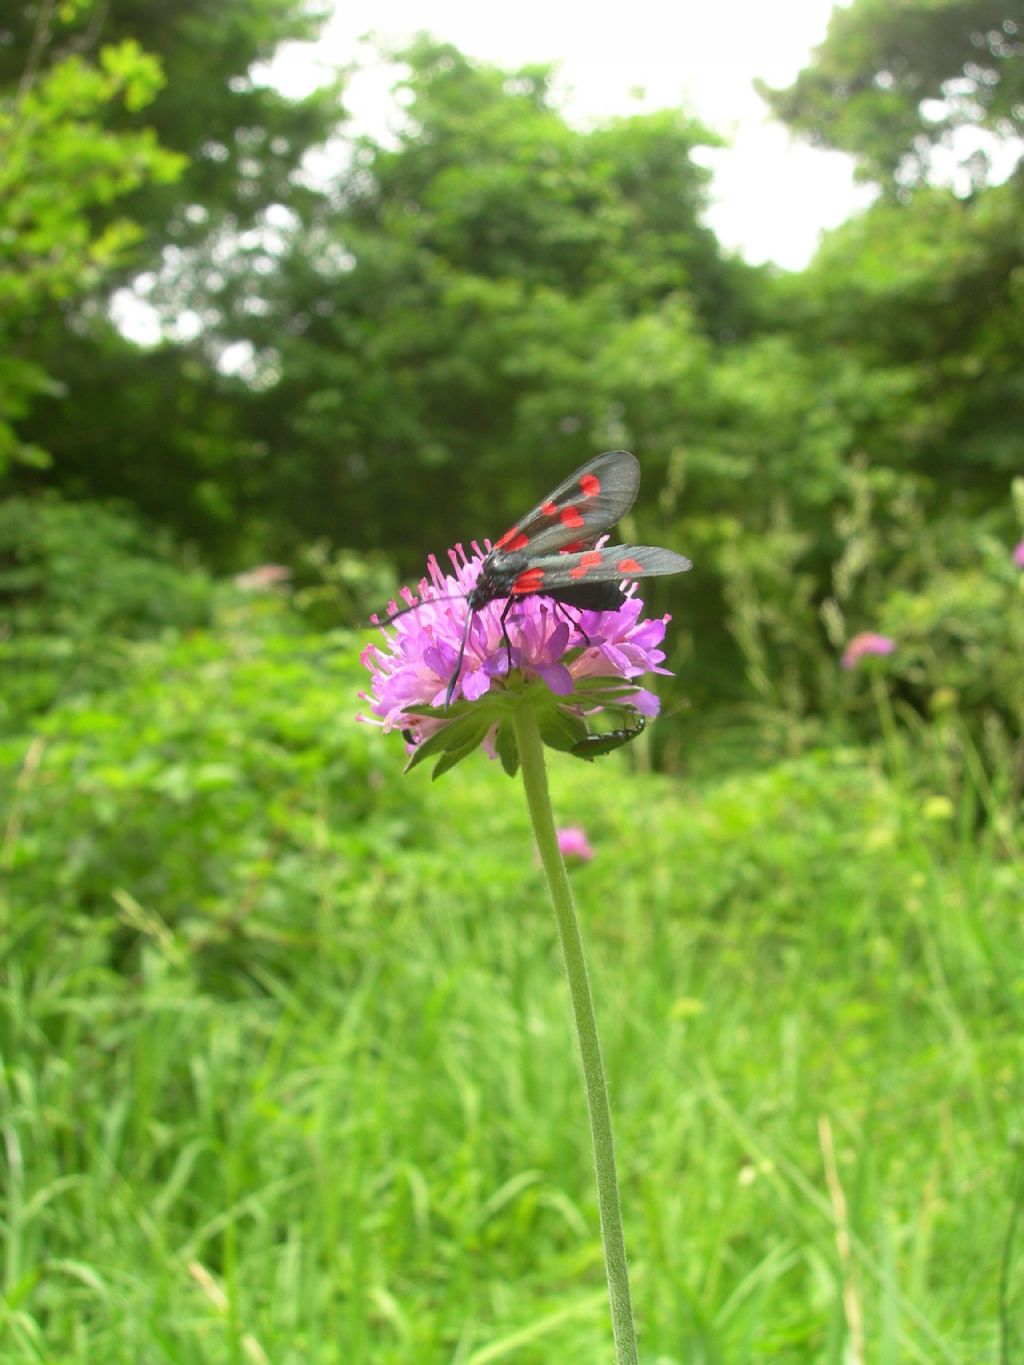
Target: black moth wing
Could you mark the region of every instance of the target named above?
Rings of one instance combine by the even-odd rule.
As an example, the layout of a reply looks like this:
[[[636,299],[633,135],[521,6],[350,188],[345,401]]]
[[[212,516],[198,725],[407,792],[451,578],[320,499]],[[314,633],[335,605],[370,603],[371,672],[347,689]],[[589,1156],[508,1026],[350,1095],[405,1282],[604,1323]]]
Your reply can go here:
[[[532,565],[538,558],[569,545],[587,547],[623,517],[633,505],[639,488],[640,466],[635,456],[623,449],[601,453],[577,469],[506,532],[496,543],[491,553],[497,558],[507,552],[526,551]]]
[[[682,555],[662,547],[630,545],[608,545],[600,549],[587,549],[582,551],[538,556],[530,555],[528,572],[537,586],[530,589],[531,594],[545,594],[562,598],[563,589],[575,590],[600,584],[617,584],[623,581],[686,572],[692,567],[691,561]]]
[[[626,595],[620,588],[617,582],[606,582],[593,581],[576,583],[569,587],[551,588],[547,594],[563,604],[580,610],[599,611],[617,611],[626,599]]]

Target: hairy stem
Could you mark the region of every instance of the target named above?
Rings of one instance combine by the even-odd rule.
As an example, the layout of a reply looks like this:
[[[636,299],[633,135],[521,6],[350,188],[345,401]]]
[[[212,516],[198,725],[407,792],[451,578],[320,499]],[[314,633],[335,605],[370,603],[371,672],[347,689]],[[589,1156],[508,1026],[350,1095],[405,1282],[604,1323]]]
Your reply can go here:
[[[616,1171],[610,1108],[584,951],[567,871],[558,845],[546,774],[543,747],[534,710],[526,704],[515,711],[515,731],[527,801],[541,860],[550,892],[564,958],[585,1085],[594,1156],[598,1200],[616,1354],[618,1365],[638,1365],[638,1350],[633,1317]]]

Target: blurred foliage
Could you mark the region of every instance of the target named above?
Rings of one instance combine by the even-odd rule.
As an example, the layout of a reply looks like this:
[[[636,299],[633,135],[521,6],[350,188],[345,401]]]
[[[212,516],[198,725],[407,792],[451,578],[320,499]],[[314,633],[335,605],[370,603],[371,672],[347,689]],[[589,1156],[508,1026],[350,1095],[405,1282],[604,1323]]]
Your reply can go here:
[[[114,130],[107,126],[111,112],[119,107],[135,115],[152,102],[164,81],[159,64],[131,38],[97,47],[90,60],[73,51],[42,68],[39,31],[53,7],[37,7],[36,37],[18,51],[18,82],[0,90],[0,474],[14,461],[46,467],[50,454],[38,442],[20,436],[16,422],[29,412],[32,400],[42,394],[57,395],[62,391],[51,366],[33,354],[27,341],[37,316],[48,307],[61,306],[91,292],[125,260],[144,232],[124,202],[143,185],[172,185],[185,169],[185,160],[161,145],[151,129],[135,127]]]
[[[280,970],[291,950],[290,924],[315,918],[319,889],[309,872],[323,818],[346,831],[354,855],[366,854],[361,823],[368,811],[392,807],[400,819],[404,789],[384,785],[376,768],[390,760],[385,746],[369,745],[369,732],[354,724],[355,692],[363,680],[352,637],[303,634],[283,603],[267,598],[230,600],[219,610],[216,633],[200,630],[125,645],[116,677],[96,678],[35,722],[32,741],[7,740],[3,765],[13,782],[27,763],[32,779],[19,787],[17,823],[23,832],[12,871],[29,898],[72,924],[107,908],[112,894],[124,911],[127,927],[115,966],[128,972],[150,933],[170,933],[216,977],[226,952],[248,975],[273,956]]]
[[[214,561],[231,530],[230,553],[249,558],[254,535],[237,532],[241,516],[253,510],[252,484],[268,451],[239,427],[247,386],[229,381],[217,364],[226,342],[217,332],[221,295],[249,294],[267,264],[279,222],[297,219],[319,195],[298,176],[303,159],[343,115],[334,84],[301,99],[288,99],[265,82],[260,69],[282,42],[314,39],[325,12],[298,0],[189,0],[155,7],[144,0],[88,0],[66,4],[15,0],[0,13],[0,144],[6,116],[29,142],[11,174],[24,164],[32,179],[25,190],[65,227],[51,256],[66,277],[59,297],[36,298],[12,331],[7,365],[17,383],[9,397],[0,386],[0,419],[14,420],[22,452],[52,469],[42,478],[74,497],[128,497],[149,517],[205,542]],[[110,293],[133,280],[140,296],[167,320],[186,318],[182,339],[151,350],[126,343],[107,320]],[[94,87],[111,65],[117,77],[132,84],[119,104],[111,93],[87,112],[67,107],[68,73],[92,73]],[[32,222],[12,217],[10,237],[0,234],[0,270],[6,247],[19,265],[34,248]],[[83,232],[119,251],[105,256],[103,274],[75,243]],[[63,97],[43,121],[16,113],[27,101],[39,103],[52,88]],[[40,479],[22,472],[19,486],[32,488]],[[80,200],[85,221],[68,223]],[[157,168],[146,175],[145,152]]]
[[[833,10],[826,38],[816,51],[812,62],[788,89],[773,90],[761,82],[758,87],[777,115],[820,145],[851,153],[858,159],[862,176],[892,190],[926,181],[934,166],[936,148],[949,153],[979,186],[990,180],[992,150],[1019,152],[1024,125],[1024,17],[1014,0],[854,0]]]
[[[891,401],[857,433],[874,461],[902,469],[915,469],[931,483],[936,502],[967,514],[988,509],[1007,495],[1010,476],[1022,469],[1021,432],[1024,418],[1024,185],[1010,182],[961,201],[945,189],[923,188],[904,206],[882,202],[831,235],[806,272],[784,286],[810,344],[837,351],[862,367],[875,385],[888,385]]]
[[[52,456],[52,468],[41,476],[22,475],[14,485],[27,494],[44,482],[70,499],[114,500],[130,503],[151,523],[163,525],[180,537],[201,545],[205,561],[215,568],[237,567],[265,557],[272,519],[260,485],[271,457],[265,443],[240,431],[241,418],[252,397],[243,383],[218,371],[201,341],[142,348],[129,341],[100,313],[91,313],[69,332],[65,318],[48,315],[35,325],[33,345],[52,354],[52,366],[60,373],[60,400],[38,403],[25,427]]]
[[[363,627],[374,613],[385,614],[394,595],[394,565],[382,554],[362,555],[348,549],[335,549],[325,537],[301,548],[298,558],[298,579],[293,600],[294,607],[313,629],[330,629],[338,626]]]
[[[165,533],[145,531],[129,513],[95,504],[67,504],[53,498],[10,498],[0,503],[0,662],[4,677],[0,710],[0,728],[9,728],[52,703],[59,696],[116,682],[123,667],[127,641],[200,625],[210,620],[214,585],[208,574],[197,565],[186,565],[173,550]]]
[[[63,50],[132,37],[168,74],[142,114],[189,161],[176,187],[138,185],[128,201],[145,237],[134,244],[138,294],[162,312],[169,333],[148,350],[121,337],[106,310],[111,279],[73,271],[61,308],[41,296],[24,319],[12,362],[50,387],[15,423],[23,447],[52,453],[53,468],[18,475],[22,491],[57,486],[71,500],[118,497],[189,543],[219,572],[274,558],[296,569],[297,605],[312,626],[329,629],[382,606],[397,588],[387,566],[414,583],[429,552],[499,532],[569,469],[601,448],[633,447],[646,468],[641,498],[621,534],[685,551],[696,563],[686,582],[653,585],[651,607],[677,616],[666,708],[742,713],[776,753],[815,743],[835,724],[869,725],[836,662],[847,637],[871,628],[914,637],[892,669],[921,651],[913,619],[936,621],[939,666],[899,675],[908,712],[928,716],[941,671],[973,717],[970,731],[1017,724],[1012,629],[998,635],[998,613],[1016,609],[1004,551],[1016,534],[1008,491],[1021,465],[1024,422],[1024,204],[1019,176],[959,195],[900,168],[944,89],[960,123],[1008,141],[1022,65],[1011,13],[982,4],[854,4],[834,17],[834,31],[782,106],[794,126],[826,140],[803,96],[838,80],[833,111],[850,106],[841,144],[892,194],[827,238],[810,268],[794,276],[749,267],[723,252],[702,220],[710,182],[702,157],[716,137],[677,110],[573,128],[555,106],[548,67],[501,71],[424,36],[397,54],[396,124],[386,137],[352,136],[337,81],[295,102],[262,85],[259,67],[280,40],[314,34],[318,21],[289,0],[251,0],[228,11],[202,0],[159,14],[125,0],[102,11],[73,6],[44,34],[34,7],[19,5],[8,31],[36,41],[36,84],[60,68]],[[872,134],[871,91],[905,111],[880,120],[893,139],[884,157]],[[967,687],[954,641],[985,640],[971,656],[984,675]],[[142,134],[132,111],[110,109],[110,137]],[[960,70],[988,92],[973,103],[948,84]],[[200,66],[189,65],[196,26],[209,26]],[[330,156],[314,179],[298,167],[329,144]],[[10,91],[20,76],[7,45],[0,72]],[[185,311],[197,333],[190,341],[168,339]],[[676,761],[658,726],[649,740],[664,762]],[[96,205],[95,231],[105,232],[107,206]]]
[[[807,544],[782,513],[766,537],[725,545],[721,553],[728,627],[742,654],[745,698],[740,709],[771,754],[795,753],[842,733],[863,740],[879,736],[880,722],[872,679],[882,678],[897,703],[898,716],[916,737],[927,719],[940,714],[943,726],[956,720],[961,769],[966,745],[979,749],[989,770],[1004,773],[1018,799],[1024,783],[1024,673],[1024,576],[1011,560],[1011,538],[1002,531],[1013,520],[1009,501],[984,519],[931,513],[928,487],[914,478],[870,466],[863,458],[852,461],[833,509],[833,543],[838,553],[828,569],[828,592],[807,566]],[[882,631],[897,645],[892,657],[867,661],[849,674],[838,667],[844,644],[863,629]],[[919,768],[927,782],[935,754],[923,751]],[[1024,505],[1017,514],[1024,534]]]
[[[161,144],[184,157],[184,171],[174,185],[142,184],[132,199],[132,216],[149,231],[143,249],[133,257],[133,268],[166,269],[181,291],[179,306],[196,299],[201,267],[218,233],[235,234],[260,225],[268,205],[303,202],[294,176],[308,147],[323,137],[337,113],[337,87],[329,86],[301,99],[287,98],[264,81],[259,64],[269,61],[281,43],[311,41],[317,36],[330,6],[298,0],[179,0],[157,6],[146,0],[78,0],[61,4],[8,0],[0,17],[0,88],[12,89],[70,61],[93,62],[103,49],[142,49],[164,74],[159,91],[145,103],[144,124]],[[139,102],[126,102],[122,109],[109,108],[103,121],[108,132],[120,135],[139,128]],[[225,250],[222,268],[232,268]]]

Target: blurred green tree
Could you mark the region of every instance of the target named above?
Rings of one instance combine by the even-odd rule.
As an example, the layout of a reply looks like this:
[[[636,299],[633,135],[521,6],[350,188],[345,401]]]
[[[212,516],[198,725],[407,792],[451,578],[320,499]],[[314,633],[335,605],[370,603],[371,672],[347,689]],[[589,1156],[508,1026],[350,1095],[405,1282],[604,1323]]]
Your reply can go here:
[[[59,386],[52,367],[34,353],[28,339],[35,319],[48,308],[63,308],[100,287],[125,260],[144,232],[124,202],[145,185],[165,185],[180,177],[185,160],[161,145],[151,128],[115,131],[106,126],[112,109],[141,110],[154,99],[163,81],[159,63],[128,39],[98,48],[94,61],[72,52],[44,70],[38,67],[36,47],[30,49],[15,90],[0,94],[0,472],[16,461],[37,466],[48,464],[47,450],[20,436],[15,424],[37,395],[54,391]]]
[[[327,533],[358,546],[399,546],[409,568],[456,535],[486,534],[589,454],[618,444],[642,448],[654,489],[671,453],[706,408],[703,391],[714,348],[749,333],[757,316],[756,272],[725,255],[701,220],[709,177],[698,152],[716,141],[702,126],[673,111],[627,118],[588,131],[571,127],[551,103],[551,70],[537,66],[510,73],[468,59],[449,46],[424,39],[396,56],[406,68],[398,94],[405,116],[394,138],[358,141],[317,221],[302,229],[267,285],[268,305],[237,320],[254,349],[253,371],[264,392],[254,411],[257,429],[271,447],[275,504],[304,535]]]
[[[258,471],[261,448],[248,442],[237,423],[249,386],[222,373],[224,298],[247,294],[272,256],[280,224],[294,222],[319,195],[299,175],[303,158],[343,114],[334,84],[296,100],[283,97],[260,73],[281,42],[314,38],[324,15],[296,0],[191,0],[155,7],[140,0],[36,4],[20,0],[0,14],[0,139],[22,138],[21,152],[3,156],[5,247],[20,264],[33,225],[10,189],[16,175],[34,204],[48,205],[39,223],[61,225],[59,253],[38,238],[34,246],[52,271],[58,259],[64,278],[47,291],[19,289],[17,321],[6,309],[9,382],[1,408],[10,424],[6,441],[51,468],[41,476],[23,472],[17,482],[25,491],[45,481],[76,497],[126,495],[148,515],[217,548],[223,540],[236,547]],[[55,110],[47,127],[35,106],[61,96],[70,72],[104,72],[105,54],[132,53],[140,68],[127,98],[109,92],[89,110],[93,164],[80,144],[69,160],[69,138],[83,136],[83,111]],[[108,309],[114,291],[132,281],[187,338],[144,348],[128,344],[112,323]],[[79,269],[74,247],[82,233],[97,245]],[[141,98],[142,72],[154,72]],[[126,82],[125,57],[114,73]]]
[[[896,193],[932,179],[937,148],[961,160],[976,187],[990,181],[993,154],[1019,161],[1024,133],[1024,15],[1017,0],[854,0],[833,12],[826,38],[791,87],[775,90],[762,83],[758,87],[778,117],[822,146],[845,151],[858,158],[860,175]]]
[[[779,116],[818,143],[854,154],[861,177],[877,182],[882,196],[868,212],[834,232],[790,294],[787,305],[814,346],[837,347],[901,381],[907,398],[902,416],[869,444],[873,457],[928,478],[940,505],[961,498],[965,509],[985,509],[1001,498],[1008,509],[1009,476],[1021,468],[1020,437],[1024,408],[1024,14],[1010,0],[858,0],[834,13],[828,34],[811,63],[787,90],[762,90]]]
[[[146,0],[74,0],[58,5],[52,0],[10,0],[0,15],[0,90],[9,92],[73,54],[90,63],[101,49],[129,42],[158,59],[164,78],[147,102],[143,122],[164,145],[187,158],[176,182],[139,185],[130,206],[133,218],[148,229],[143,251],[137,250],[127,268],[175,270],[166,255],[172,246],[185,267],[184,253],[197,247],[209,251],[211,237],[221,232],[235,233],[260,224],[269,205],[302,203],[295,175],[309,147],[323,139],[338,114],[337,86],[327,85],[298,100],[285,97],[260,73],[282,43],[313,41],[331,7],[294,0],[175,0],[174,4],[156,5]],[[140,105],[127,104],[105,110],[105,126],[112,131],[138,130]]]
[[[823,616],[835,648],[846,630],[886,624],[903,643],[896,664],[913,705],[925,708],[936,677],[964,681],[954,650],[922,643],[924,619],[947,620],[933,601],[954,601],[958,639],[984,639],[990,654],[970,693],[976,714],[1005,723],[1021,706],[1008,684],[1013,633],[992,631],[988,599],[1007,600],[996,566],[1016,536],[1010,487],[1021,466],[1024,415],[1024,19],[1018,5],[988,0],[856,0],[834,12],[826,40],[790,88],[762,91],[778,115],[817,144],[853,154],[861,178],[878,184],[880,196],[867,211],[828,235],[807,271],[775,283],[777,327],[823,380],[813,419],[820,425],[828,411],[845,419],[834,502],[809,522],[802,517],[796,483],[781,494],[790,521],[808,533],[786,572],[773,576],[741,562],[732,578],[748,588],[734,614],[742,627],[749,676],[782,677],[803,654],[802,677],[813,679],[814,615]],[[825,703],[835,675],[818,668],[818,683],[802,694],[812,711]],[[920,666],[921,649],[941,658],[941,666]],[[806,584],[780,610],[786,585]]]

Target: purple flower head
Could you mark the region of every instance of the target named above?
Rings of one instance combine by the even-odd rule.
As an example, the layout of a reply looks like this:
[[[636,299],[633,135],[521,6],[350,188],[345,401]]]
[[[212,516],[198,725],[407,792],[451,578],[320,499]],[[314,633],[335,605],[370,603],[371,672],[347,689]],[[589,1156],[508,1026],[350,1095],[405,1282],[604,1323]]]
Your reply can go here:
[[[854,636],[848,643],[842,654],[841,665],[846,671],[855,668],[863,657],[891,655],[897,646],[892,638],[875,632],[863,632]]]
[[[642,619],[643,602],[631,594],[613,611],[567,609],[542,594],[517,598],[502,630],[500,618],[507,602],[498,599],[477,610],[470,624],[464,659],[454,698],[474,702],[504,691],[509,669],[520,670],[524,681],[539,680],[578,717],[596,710],[580,700],[599,678],[620,691],[618,704],[653,718],[659,711],[658,697],[634,683],[644,672],[666,673],[661,646],[669,616]],[[401,729],[412,746],[418,745],[452,722],[447,716],[422,716],[409,708],[442,707],[456,664],[468,608],[465,600],[479,574],[486,552],[474,542],[469,556],[461,545],[449,552],[453,573],[443,573],[434,555],[428,559],[428,576],[421,581],[417,608],[381,625],[384,645],[369,644],[360,658],[371,674],[369,694],[361,693],[373,715],[357,717],[391,730]],[[407,587],[400,595],[407,607],[418,600]],[[494,754],[494,726],[482,742]]]
[[[1016,545],[1012,553],[1012,560],[1015,566],[1024,570],[1024,539]]]
[[[583,861],[589,861],[594,857],[594,851],[587,839],[585,832],[579,827],[558,828],[557,833],[558,846],[563,857],[575,857]]]

